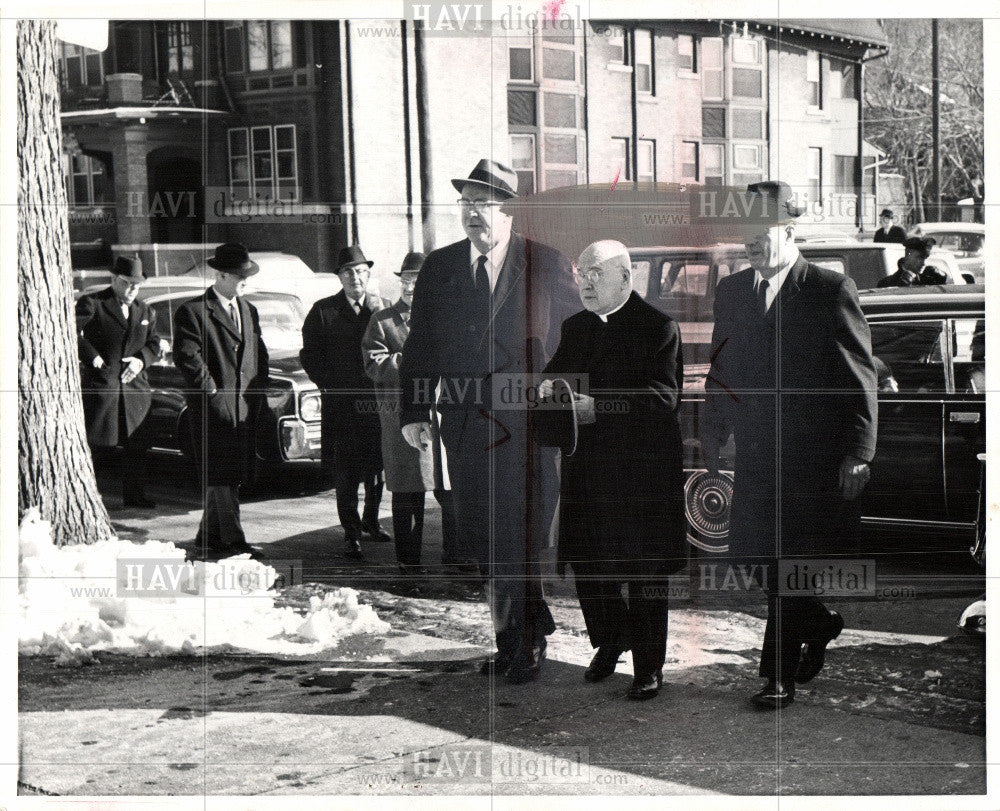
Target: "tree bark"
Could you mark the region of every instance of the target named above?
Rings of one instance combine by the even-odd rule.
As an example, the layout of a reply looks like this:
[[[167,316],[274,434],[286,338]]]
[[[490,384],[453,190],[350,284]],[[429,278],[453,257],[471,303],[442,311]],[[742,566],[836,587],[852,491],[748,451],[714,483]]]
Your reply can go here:
[[[85,434],[73,304],[66,196],[62,174],[59,84],[57,78],[55,24],[50,21],[20,21],[17,29],[18,231],[19,516],[32,506],[39,507],[42,518],[51,522],[56,544],[89,543],[110,538],[115,534],[99,492]]]

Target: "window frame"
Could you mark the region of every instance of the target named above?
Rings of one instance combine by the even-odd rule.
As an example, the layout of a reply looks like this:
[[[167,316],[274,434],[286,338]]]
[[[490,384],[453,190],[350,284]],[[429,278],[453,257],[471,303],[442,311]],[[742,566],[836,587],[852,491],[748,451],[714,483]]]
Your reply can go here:
[[[679,166],[680,170],[678,173],[681,183],[696,183],[700,182],[702,174],[701,169],[701,151],[699,142],[690,140],[681,140],[680,145]],[[687,152],[689,147],[693,147],[693,155],[694,175],[685,174],[684,168],[690,165],[687,159]]]
[[[246,127],[232,127],[227,129],[227,162],[229,178],[229,191],[232,199],[260,199],[292,203],[301,202],[301,189],[298,176],[299,168],[297,125],[293,123],[258,125]],[[278,153],[291,153],[295,174],[291,176],[279,174]],[[270,175],[258,177],[254,157],[265,154],[269,157],[271,170]],[[246,181],[235,179],[233,171],[234,163],[242,158],[247,159],[248,177]],[[268,150],[254,148],[254,133],[262,131],[268,132]],[[278,147],[278,130],[290,129],[292,136],[292,147]],[[242,136],[247,152],[243,155],[234,155],[232,148],[234,134],[238,137]],[[294,180],[294,195],[290,197],[282,196],[282,180]],[[247,198],[237,197],[237,188],[247,190]]]
[[[954,317],[918,317],[910,318],[894,316],[870,321],[870,329],[874,336],[879,328],[888,327],[902,327],[911,329],[915,326],[937,324],[939,328],[938,343],[942,366],[940,384],[941,388],[924,391],[914,388],[904,387],[897,376],[898,366],[894,369],[892,364],[876,351],[876,342],[872,341],[872,354],[880,359],[887,367],[899,387],[897,392],[879,392],[880,399],[887,395],[899,399],[909,399],[915,396],[923,396],[939,400],[943,395],[955,394],[955,386],[951,340]],[[926,366],[936,365],[924,360]]]
[[[698,51],[700,38],[692,34],[678,34],[676,40],[678,63],[678,72],[683,75],[697,75],[699,71]],[[682,53],[681,44],[683,40],[690,42],[691,54]],[[686,64],[681,64],[681,60],[686,57],[690,57],[690,67]]]
[[[611,136],[611,141],[617,146],[619,141],[624,148],[624,158],[623,175],[619,180],[632,181],[630,137]]]
[[[811,192],[814,183],[817,190],[816,199],[821,209],[823,205],[823,147],[807,147],[806,177],[809,188]]]
[[[818,111],[824,109],[823,100],[824,93],[823,82],[823,56],[819,51],[807,50],[806,55],[806,80],[808,91],[807,105],[810,109]],[[810,78],[815,65],[816,79]]]
[[[700,39],[701,53],[701,74],[702,78],[701,97],[703,101],[716,102],[726,102],[726,72],[725,68],[726,58],[725,38],[721,37],[704,37]],[[707,95],[706,88],[710,76],[719,75],[719,95]],[[714,50],[714,45],[718,45],[718,67],[710,66],[706,55],[708,50]],[[707,50],[706,46],[713,46]]]
[[[655,184],[657,177],[656,144],[656,140],[640,138],[637,141],[638,146],[637,161],[635,176],[637,182],[649,182]],[[651,172],[640,174],[639,170],[642,162],[644,148],[649,148],[648,158],[649,158]]]
[[[635,51],[632,66],[637,95],[652,97],[656,95],[655,63],[655,48],[653,30],[644,28],[634,28]],[[644,89],[639,86],[640,78],[639,65],[648,66],[649,74],[649,89]],[[640,61],[640,51],[646,49],[639,46],[641,34],[643,43],[648,42],[648,63]]]
[[[524,193],[536,193],[538,186],[538,167],[537,140],[535,132],[510,132],[508,136],[510,144],[511,166],[518,175],[520,188],[520,173],[530,171],[532,178],[532,191]],[[527,168],[518,166],[513,157],[515,153],[513,146],[515,139],[528,139],[530,143],[531,167]],[[517,190],[521,194],[521,188]]]

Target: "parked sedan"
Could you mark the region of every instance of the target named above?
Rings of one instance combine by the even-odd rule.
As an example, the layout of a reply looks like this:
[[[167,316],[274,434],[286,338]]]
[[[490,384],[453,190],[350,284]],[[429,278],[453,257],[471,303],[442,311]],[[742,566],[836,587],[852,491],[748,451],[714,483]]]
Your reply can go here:
[[[911,231],[915,235],[934,238],[939,247],[954,254],[960,270],[970,283],[983,284],[985,275],[985,259],[984,255],[985,225],[981,223],[961,222],[924,222],[916,225]]]
[[[273,291],[248,291],[244,297],[258,309],[264,341],[269,350],[270,370],[266,399],[268,407],[259,423],[256,441],[257,475],[263,474],[284,462],[320,459],[320,432],[321,394],[302,369],[297,355],[301,346],[301,326],[306,314],[303,304],[296,296]],[[156,313],[157,330],[165,351],[162,359],[147,370],[153,397],[150,417],[155,447],[191,454],[189,417],[182,376],[173,364],[170,348],[173,344],[173,314],[179,305],[195,296],[205,285],[188,283],[187,289],[171,289],[167,292],[155,292],[156,284],[148,292],[143,288],[143,298]]]
[[[966,549],[975,536],[981,467],[976,455],[985,452],[985,299],[983,286],[955,286],[895,288],[862,292],[859,297],[871,329],[873,353],[879,366],[879,412],[878,441],[872,478],[861,499],[863,527],[885,541],[902,542],[911,549],[927,541]],[[698,438],[699,412],[704,403],[704,371],[687,384],[681,412],[688,476],[686,491],[690,542],[701,549],[725,552],[733,478],[725,470],[715,477],[703,469]],[[731,465],[735,447],[723,448],[723,457]]]

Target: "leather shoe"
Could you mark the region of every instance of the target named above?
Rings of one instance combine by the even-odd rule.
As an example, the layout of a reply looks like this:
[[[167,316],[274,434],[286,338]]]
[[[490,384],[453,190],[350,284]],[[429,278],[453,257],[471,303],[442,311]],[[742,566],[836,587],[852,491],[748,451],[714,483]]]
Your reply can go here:
[[[393,540],[391,536],[383,530],[379,524],[363,524],[361,528],[362,533],[370,536],[369,541],[380,543],[389,542]]]
[[[355,536],[348,536],[345,541],[345,545],[343,554],[345,558],[356,560],[365,560],[361,550],[360,539]]]
[[[153,509],[158,505],[153,501],[143,494],[137,494],[123,498],[123,508]]]
[[[639,701],[652,699],[658,695],[659,690],[662,685],[662,671],[645,675],[636,675],[630,688],[627,694],[629,700]]]
[[[506,681],[510,684],[522,684],[534,681],[538,674],[542,663],[546,656],[547,641],[543,638],[539,644],[529,649],[522,650],[513,659],[509,668],[506,673]]]
[[[613,674],[622,652],[617,648],[602,646],[596,652],[584,674],[585,682],[598,682]]]
[[[838,612],[830,611],[831,625],[828,633],[819,638],[807,640],[803,646],[800,660],[795,675],[795,682],[802,684],[807,683],[817,675],[824,665],[826,648],[831,641],[839,636],[844,627],[844,620]]]
[[[769,678],[764,688],[751,697],[752,704],[759,709],[773,710],[785,707],[792,703],[794,699],[795,689],[793,682],[780,682]]]
[[[511,656],[498,652],[485,660],[480,666],[479,671],[481,675],[488,676],[492,673],[498,676],[505,675],[511,666]]]

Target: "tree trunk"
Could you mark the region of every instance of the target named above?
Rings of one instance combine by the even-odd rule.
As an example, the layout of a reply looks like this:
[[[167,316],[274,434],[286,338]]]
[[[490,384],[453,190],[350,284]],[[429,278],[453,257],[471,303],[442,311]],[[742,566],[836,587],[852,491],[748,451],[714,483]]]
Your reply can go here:
[[[50,21],[21,21],[17,29],[18,238],[19,514],[36,505],[43,519],[51,521],[56,544],[91,543],[115,536],[98,488],[85,435],[72,291],[66,196],[62,174],[59,86],[57,78],[55,24]]]

